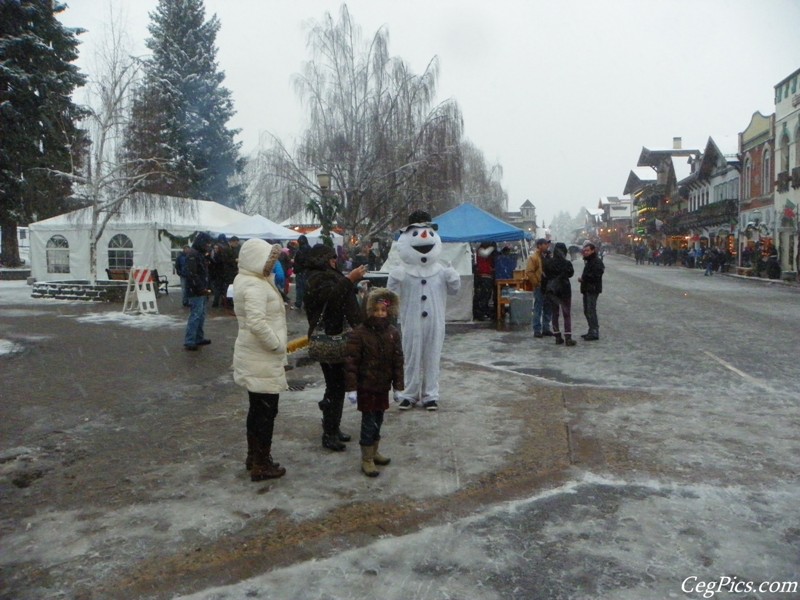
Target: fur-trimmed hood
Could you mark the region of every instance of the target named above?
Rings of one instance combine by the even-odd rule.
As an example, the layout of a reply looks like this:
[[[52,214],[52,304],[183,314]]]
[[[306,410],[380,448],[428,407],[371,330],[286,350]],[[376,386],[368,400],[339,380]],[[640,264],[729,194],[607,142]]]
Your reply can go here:
[[[241,247],[238,260],[239,269],[247,271],[251,273],[264,276],[264,272],[268,276],[271,272],[281,253],[281,246],[277,244],[272,245],[260,239],[254,238],[246,241]]]
[[[399,296],[395,293],[385,288],[375,288],[368,294],[366,305],[366,315],[369,317],[373,315],[375,310],[376,304],[380,301],[384,301],[388,302],[388,317],[395,320],[399,315]]]

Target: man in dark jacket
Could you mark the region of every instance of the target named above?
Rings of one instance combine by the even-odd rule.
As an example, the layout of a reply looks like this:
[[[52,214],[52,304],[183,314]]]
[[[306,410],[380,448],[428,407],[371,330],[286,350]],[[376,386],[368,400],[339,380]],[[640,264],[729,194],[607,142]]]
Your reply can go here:
[[[204,326],[207,298],[211,292],[210,287],[208,263],[208,256],[213,241],[210,236],[202,232],[197,235],[187,256],[186,265],[188,300],[191,311],[187,323],[184,344],[185,350],[196,351],[200,346],[209,344],[212,342],[204,336]]]
[[[185,308],[189,306],[188,297],[188,282],[186,266],[188,255],[191,250],[190,246],[185,245],[175,261],[175,273],[180,277],[182,294],[182,304]]]
[[[367,270],[366,265],[352,270],[345,276],[336,267],[336,253],[332,248],[318,243],[309,252],[305,267],[307,271],[307,291],[305,295],[306,311],[309,326],[308,333],[309,339],[318,323],[324,326],[325,333],[331,335],[342,334],[346,320],[352,328],[361,323],[363,318],[356,296],[356,283],[362,279]],[[328,363],[320,362],[326,385],[324,398],[317,404],[323,414],[322,423],[323,429],[322,444],[325,448],[336,451],[345,450],[344,441],[350,441],[351,436],[340,431],[340,426],[345,395],[345,369],[343,363]]]
[[[302,308],[304,298],[307,279],[307,262],[311,248],[305,235],[300,235],[297,240],[298,244],[298,248],[294,256],[293,265],[293,269],[295,280],[295,308]]]
[[[584,246],[582,252],[585,263],[583,273],[579,279],[583,302],[584,314],[587,320],[589,332],[581,336],[584,340],[589,341],[599,340],[599,324],[597,314],[597,299],[602,290],[602,278],[604,271],[604,265],[597,254],[596,246],[592,243],[587,242]]]

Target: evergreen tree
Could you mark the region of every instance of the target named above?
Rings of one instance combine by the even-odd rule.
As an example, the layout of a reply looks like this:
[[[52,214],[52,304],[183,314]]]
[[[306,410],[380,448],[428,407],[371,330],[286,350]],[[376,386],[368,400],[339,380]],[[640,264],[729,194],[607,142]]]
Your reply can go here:
[[[140,172],[150,171],[154,161],[167,161],[167,173],[148,177],[147,192],[213,200],[232,206],[242,206],[244,198],[241,186],[232,184],[232,177],[242,170],[244,162],[239,154],[240,144],[233,141],[237,131],[225,127],[234,113],[230,91],[223,86],[224,74],[218,70],[216,40],[220,24],[216,16],[205,22],[204,0],[160,0],[156,10],[151,14],[150,37],[146,44],[153,54],[145,63],[144,83],[134,102],[132,123],[127,133],[126,152],[128,159],[138,160]]]
[[[1,0],[0,5],[0,133],[0,223],[3,241],[2,262],[8,265],[19,265],[16,227],[35,219],[50,217],[65,210],[71,191],[70,180],[56,173],[70,173],[76,167],[85,144],[85,134],[76,125],[86,113],[71,101],[74,90],[84,84],[85,78],[72,63],[77,57],[78,35],[81,31],[64,27],[54,16],[64,10],[65,5],[49,0]]]

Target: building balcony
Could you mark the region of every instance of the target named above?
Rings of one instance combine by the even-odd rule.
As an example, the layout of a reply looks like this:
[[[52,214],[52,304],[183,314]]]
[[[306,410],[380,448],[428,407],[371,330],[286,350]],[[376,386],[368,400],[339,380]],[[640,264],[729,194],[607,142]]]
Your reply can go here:
[[[727,199],[704,206],[697,210],[689,212],[682,212],[668,217],[665,221],[668,230],[673,233],[682,233],[692,229],[717,226],[721,224],[730,224],[738,221],[738,199]]]
[[[776,182],[776,188],[778,192],[785,192],[789,190],[789,186],[792,179],[790,175],[789,171],[785,171],[778,174]]]

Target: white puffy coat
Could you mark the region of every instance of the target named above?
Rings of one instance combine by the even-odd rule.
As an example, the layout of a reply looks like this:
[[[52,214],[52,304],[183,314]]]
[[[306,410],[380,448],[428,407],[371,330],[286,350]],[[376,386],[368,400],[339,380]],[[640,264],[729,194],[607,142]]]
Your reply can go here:
[[[233,365],[235,383],[245,387],[248,391],[260,393],[278,393],[287,389],[287,383],[284,368],[286,361],[287,331],[285,306],[281,295],[275,285],[272,269],[280,253],[280,245],[271,245],[259,239],[249,239],[242,245],[238,262],[239,271],[234,281],[234,307],[239,329],[234,348]],[[264,275],[266,268],[269,278]]]

